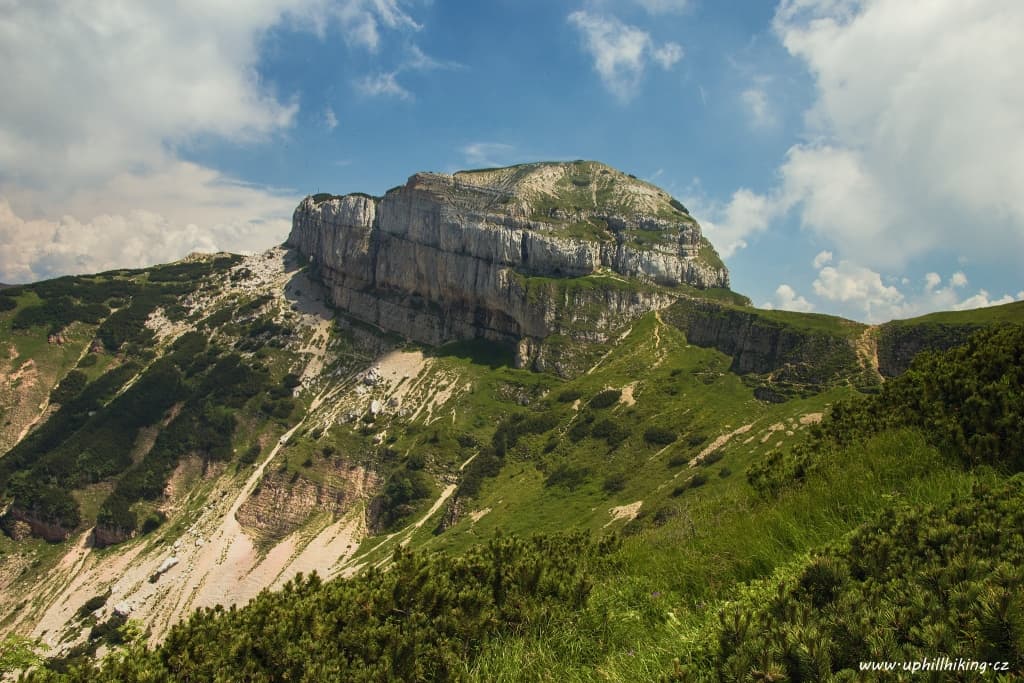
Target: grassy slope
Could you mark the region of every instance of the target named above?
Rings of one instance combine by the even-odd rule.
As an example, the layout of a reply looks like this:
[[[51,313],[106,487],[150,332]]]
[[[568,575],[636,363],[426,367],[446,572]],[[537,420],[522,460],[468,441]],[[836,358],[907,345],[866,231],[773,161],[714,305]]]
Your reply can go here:
[[[620,570],[597,583],[589,617],[604,628],[552,632],[527,638],[511,636],[487,646],[471,674],[482,680],[541,678],[588,681],[600,675],[616,680],[646,680],[668,670],[674,657],[687,653],[719,606],[745,592],[742,582],[762,580],[797,563],[807,552],[840,537],[896,500],[906,504],[938,503],[994,476],[988,471],[965,472],[947,463],[913,430],[885,433],[846,453],[806,486],[770,504],[754,496],[743,478],[744,469],[774,449],[794,444],[808,429],[799,419],[852,394],[846,388],[776,405],[756,401],[749,387],[728,371],[730,359],[717,351],[688,345],[683,333],[649,314],[588,374],[566,383],[551,376],[513,369],[508,352],[467,343],[438,350],[435,373],[472,385],[437,421],[408,425],[392,446],[400,453],[426,452],[431,474],[451,473],[478,449],[461,445],[455,437],[467,434],[480,444],[487,443],[498,421],[511,413],[555,412],[559,425],[549,433],[527,436],[507,455],[504,470],[467,501],[460,521],[442,534],[433,534],[444,508],[411,535],[411,547],[460,553],[500,531],[524,534],[582,527],[596,535],[626,531]],[[630,432],[616,448],[592,436],[574,443],[567,435],[580,411],[554,398],[565,390],[579,391],[583,403],[607,386],[620,389],[631,385],[635,402],[593,411],[599,419],[612,418]],[[743,308],[783,325],[842,336],[851,335],[849,323],[833,317]],[[917,321],[968,324],[1020,319],[1024,306],[1013,304],[992,309],[927,316]],[[690,468],[684,462],[704,449],[710,441],[747,424],[751,429],[730,439],[716,454],[722,456],[708,467]],[[577,487],[545,486],[545,478],[559,466],[588,470]],[[653,425],[677,430],[680,439],[666,447],[645,443],[643,429]],[[612,521],[608,509],[643,501],[637,522]],[[365,560],[380,560],[394,550],[383,538],[365,543]],[[622,474],[624,488],[609,493],[602,484],[609,474]],[[708,477],[704,486],[677,491],[696,471]],[[244,433],[247,443],[261,430],[255,423]],[[45,355],[49,348],[25,349],[25,354]],[[298,457],[288,459],[287,468],[299,470]],[[468,512],[490,510],[476,521]],[[557,445],[544,452],[552,435]]]
[[[1024,322],[1024,302],[1019,301],[1006,304],[984,308],[961,311],[942,311],[908,319],[892,321],[887,325],[902,326],[910,326],[922,324],[971,325],[983,325],[997,323],[1017,323]]]

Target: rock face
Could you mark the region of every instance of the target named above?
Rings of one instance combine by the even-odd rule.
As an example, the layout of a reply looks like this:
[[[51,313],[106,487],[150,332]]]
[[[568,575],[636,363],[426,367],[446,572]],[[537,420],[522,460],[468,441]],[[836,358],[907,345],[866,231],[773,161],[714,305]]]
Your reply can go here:
[[[41,516],[12,505],[3,517],[3,525],[9,535],[16,540],[32,535],[46,540],[50,542],[61,542],[67,540],[75,529],[67,528],[59,522],[45,519]]]
[[[257,531],[273,538],[283,538],[306,522],[311,515],[325,512],[339,516],[347,512],[353,500],[359,497],[361,491],[376,486],[377,478],[374,473],[361,467],[353,466],[349,467],[339,463],[326,481],[316,482],[300,477],[291,480],[280,472],[268,475],[253,494],[238,510],[237,519],[246,528]]]
[[[421,173],[379,199],[362,194],[308,197],[297,207],[287,244],[308,258],[330,289],[333,303],[358,319],[428,344],[475,337],[511,342],[562,335],[594,342],[606,341],[608,332],[630,319],[671,302],[685,288],[729,287],[728,272],[683,206],[657,188],[596,162],[534,164],[450,175]]]
[[[908,369],[914,357],[922,351],[942,351],[965,343],[972,334],[980,329],[981,325],[971,324],[930,324],[926,323],[910,324],[898,322],[890,322],[881,326],[878,345],[879,367],[881,374],[887,377],[893,377],[903,373]]]
[[[709,301],[681,300],[662,312],[663,319],[684,332],[688,342],[697,346],[714,348],[732,357],[730,370],[751,380],[758,398],[770,401],[779,401],[806,393],[815,393],[827,387],[848,382],[856,386],[871,384],[871,373],[857,355],[853,338],[865,327],[858,323],[836,319],[835,330],[815,330],[788,325],[768,317],[756,309],[744,309]]]

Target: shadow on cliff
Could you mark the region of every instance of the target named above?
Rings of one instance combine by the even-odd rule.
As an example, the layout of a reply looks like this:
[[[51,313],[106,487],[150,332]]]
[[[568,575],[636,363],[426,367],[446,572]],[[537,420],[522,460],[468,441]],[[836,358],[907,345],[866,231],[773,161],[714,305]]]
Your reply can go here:
[[[284,260],[285,272],[291,275],[284,288],[284,297],[289,303],[292,309],[301,313],[315,316],[323,320],[333,320],[334,314],[327,301],[327,293],[324,286],[309,276],[302,257],[295,249],[290,249],[285,253]]]
[[[471,339],[452,342],[428,351],[428,355],[435,357],[451,357],[466,360],[474,364],[496,369],[503,367],[515,367],[515,348],[513,344],[502,343],[480,339]]]

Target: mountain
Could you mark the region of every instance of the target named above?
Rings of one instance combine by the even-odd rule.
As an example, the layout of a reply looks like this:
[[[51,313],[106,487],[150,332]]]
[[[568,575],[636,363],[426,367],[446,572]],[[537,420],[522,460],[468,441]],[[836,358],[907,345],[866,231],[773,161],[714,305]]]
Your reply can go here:
[[[729,275],[685,208],[652,186],[595,162],[536,164],[448,175],[418,174],[383,197],[313,195],[299,204],[287,245],[258,255],[196,255],[166,266],[63,278],[0,290],[0,526],[0,630],[7,634],[0,662],[32,662],[39,642],[51,647],[42,680],[238,679],[377,680],[384,676],[454,679],[540,678],[637,680],[702,674],[727,680],[755,670],[809,676],[806,666],[850,667],[852,657],[894,650],[858,646],[852,624],[805,610],[833,609],[848,616],[905,600],[904,579],[936,571],[934,549],[949,543],[943,563],[970,563],[983,598],[945,638],[945,614],[933,609],[927,639],[936,654],[1018,657],[1018,573],[983,579],[997,565],[1016,566],[1020,529],[999,537],[975,527],[975,510],[1002,519],[1017,509],[1021,403],[1022,303],[870,326],[829,316],[760,310],[727,288]],[[897,540],[923,550],[905,555],[902,574],[888,573],[879,553]],[[741,626],[776,619],[789,628],[760,635]],[[112,651],[130,653],[93,672],[92,657]],[[827,633],[849,651],[822,649],[813,633]],[[893,592],[865,594],[868,577]]]
[[[448,175],[420,173],[378,199],[362,194],[309,197],[298,207],[287,243],[308,259],[329,290],[332,303],[356,318],[432,346],[465,337],[517,343],[517,364],[569,374],[583,370],[576,358],[607,342],[612,331],[675,298],[680,285],[690,289],[728,288],[728,271],[683,205],[656,187],[597,162],[542,163]]]

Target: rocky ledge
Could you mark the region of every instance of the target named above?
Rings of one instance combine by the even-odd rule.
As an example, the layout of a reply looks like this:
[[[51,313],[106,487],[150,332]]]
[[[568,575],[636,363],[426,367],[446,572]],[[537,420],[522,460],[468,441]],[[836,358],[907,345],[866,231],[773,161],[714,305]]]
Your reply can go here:
[[[305,256],[330,290],[333,304],[354,317],[429,345],[476,337],[519,344],[521,363],[536,365],[544,339],[555,334],[590,343],[602,343],[615,328],[694,289],[728,288],[728,271],[685,207],[659,188],[595,162],[529,164],[507,168],[446,174],[419,173],[381,198],[363,194],[309,196],[295,210],[292,230],[286,244]]]

